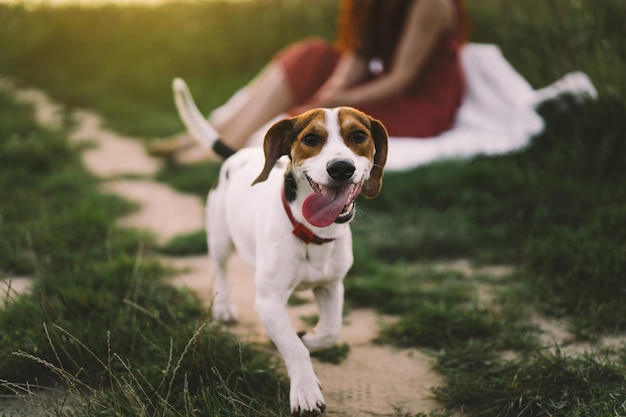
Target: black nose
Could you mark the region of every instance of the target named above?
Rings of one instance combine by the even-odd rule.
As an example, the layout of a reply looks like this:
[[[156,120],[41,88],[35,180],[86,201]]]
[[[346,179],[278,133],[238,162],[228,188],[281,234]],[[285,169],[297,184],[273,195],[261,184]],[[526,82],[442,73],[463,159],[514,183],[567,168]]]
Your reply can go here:
[[[336,160],[330,161],[327,165],[327,171],[329,175],[333,180],[341,182],[345,181],[351,178],[355,170],[355,166],[350,161],[341,159],[342,160]]]

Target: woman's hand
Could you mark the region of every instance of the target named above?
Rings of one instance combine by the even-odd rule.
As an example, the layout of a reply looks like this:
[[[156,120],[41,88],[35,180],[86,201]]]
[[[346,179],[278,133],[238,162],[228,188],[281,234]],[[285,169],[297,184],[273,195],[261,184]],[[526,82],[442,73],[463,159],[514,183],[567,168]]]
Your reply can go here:
[[[325,85],[315,95],[312,100],[319,107],[334,107],[339,106],[345,103],[345,99],[346,87],[341,85]]]
[[[346,93],[350,87],[360,83],[366,79],[368,75],[366,61],[352,53],[345,52],[341,56],[337,65],[333,73],[326,82],[317,92],[313,97],[311,101],[311,107],[334,107],[346,104]]]

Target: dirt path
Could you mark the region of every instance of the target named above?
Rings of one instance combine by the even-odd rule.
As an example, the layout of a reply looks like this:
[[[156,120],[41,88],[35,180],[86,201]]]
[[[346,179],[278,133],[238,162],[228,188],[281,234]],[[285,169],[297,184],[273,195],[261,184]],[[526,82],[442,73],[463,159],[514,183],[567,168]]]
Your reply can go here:
[[[373,310],[359,309],[348,313],[339,343],[348,343],[350,348],[349,357],[337,366],[314,360],[314,366],[323,387],[328,407],[328,415],[347,416],[365,416],[394,415],[398,410],[427,413],[440,407],[430,398],[429,388],[438,384],[441,378],[432,370],[431,359],[424,353],[414,349],[397,349],[387,346],[379,346],[372,343],[378,332],[380,322],[389,319],[377,315]],[[84,152],[83,157],[86,167],[103,180],[102,186],[105,191],[115,193],[140,204],[141,209],[119,221],[122,225],[150,231],[162,243],[177,235],[196,231],[204,228],[203,200],[192,195],[181,193],[153,180],[153,176],[159,169],[160,161],[146,154],[140,139],[121,136],[103,127],[102,119],[92,112],[78,111],[72,115],[76,126],[69,138],[76,143],[87,141],[95,145]],[[271,346],[254,310],[254,287],[252,271],[236,256],[232,257],[229,270],[234,287],[234,295],[240,321],[229,329],[244,340]],[[173,285],[187,287],[193,290],[208,308],[211,301],[211,262],[207,256],[197,257],[163,258],[163,260],[181,271],[172,281]],[[31,89],[17,89],[7,80],[0,80],[0,89],[12,92],[18,101],[31,104],[38,122],[46,127],[61,128],[64,108],[53,102],[42,92]],[[298,329],[308,328],[300,318],[318,313],[311,292],[302,295],[311,302],[289,309],[293,324]],[[26,291],[30,280],[17,277],[3,282],[15,291]],[[127,179],[129,175],[139,179]]]

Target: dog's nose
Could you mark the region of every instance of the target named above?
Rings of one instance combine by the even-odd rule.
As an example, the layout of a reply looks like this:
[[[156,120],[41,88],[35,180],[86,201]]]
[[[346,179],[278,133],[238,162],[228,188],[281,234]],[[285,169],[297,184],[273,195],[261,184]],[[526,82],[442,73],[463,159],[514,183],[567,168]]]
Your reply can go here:
[[[348,160],[342,159],[330,161],[327,165],[327,171],[329,175],[333,180],[341,182],[345,181],[352,177],[355,170],[353,163]]]

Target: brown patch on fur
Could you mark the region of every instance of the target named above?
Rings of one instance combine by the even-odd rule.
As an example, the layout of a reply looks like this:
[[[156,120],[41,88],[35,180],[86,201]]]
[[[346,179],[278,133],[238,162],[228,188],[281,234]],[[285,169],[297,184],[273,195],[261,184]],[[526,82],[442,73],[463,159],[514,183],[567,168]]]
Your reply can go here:
[[[370,177],[365,183],[362,189],[363,195],[368,198],[375,198],[379,193],[382,185],[383,169],[387,159],[388,139],[388,135],[382,123],[355,109],[347,107],[342,107],[339,112],[341,133],[346,143],[356,154],[366,156],[373,161],[373,166],[370,172]],[[360,144],[350,140],[351,134],[359,130],[369,135],[369,138]]]
[[[289,155],[291,147],[291,133],[293,129],[294,119],[284,119],[273,125],[268,131],[265,136],[263,146],[265,157],[265,163],[262,171],[252,184],[253,185],[266,180],[277,161],[282,155]]]
[[[294,163],[298,164],[299,162],[315,156],[319,154],[327,142],[328,134],[326,126],[326,115],[323,109],[315,109],[304,113],[298,117],[294,127],[294,141],[292,145],[291,152]],[[304,143],[306,135],[315,135],[320,141],[314,146]]]
[[[375,145],[372,137],[371,118],[355,109],[344,107],[339,110],[339,122],[341,135],[346,145],[357,155],[365,157],[373,162],[375,151]],[[368,136],[364,141],[354,141],[353,136],[356,132],[362,132]]]

